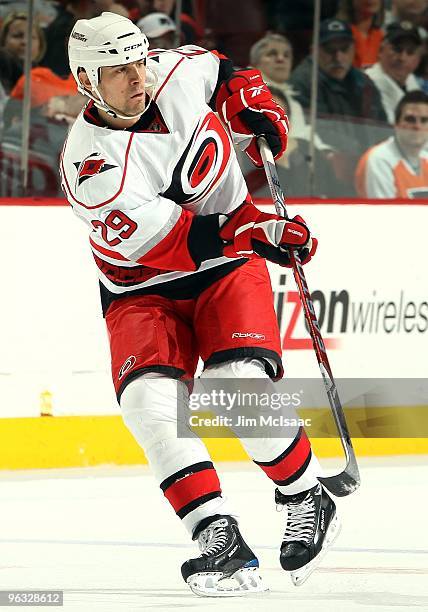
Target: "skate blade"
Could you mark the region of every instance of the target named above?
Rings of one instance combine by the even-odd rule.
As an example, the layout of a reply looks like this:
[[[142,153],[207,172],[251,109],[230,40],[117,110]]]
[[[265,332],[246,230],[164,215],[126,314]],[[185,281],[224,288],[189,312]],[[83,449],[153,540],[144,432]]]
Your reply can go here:
[[[290,571],[292,583],[296,586],[300,586],[305,582],[318,566],[327,552],[339,535],[341,528],[341,523],[337,515],[335,515],[328,528],[322,549],[314,559],[304,566],[296,570]]]
[[[258,566],[250,568],[243,568],[236,571],[232,576],[223,578],[222,572],[204,572],[193,574],[187,579],[187,583],[192,591],[195,595],[206,597],[224,597],[245,596],[267,592],[268,588],[264,584],[260,575]]]

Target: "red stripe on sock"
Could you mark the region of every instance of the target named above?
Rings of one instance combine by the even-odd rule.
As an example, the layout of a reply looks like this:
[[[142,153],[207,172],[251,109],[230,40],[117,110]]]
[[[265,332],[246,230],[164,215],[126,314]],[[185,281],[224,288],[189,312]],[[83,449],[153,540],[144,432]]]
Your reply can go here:
[[[291,477],[300,469],[307,459],[311,449],[310,441],[307,437],[306,433],[302,430],[300,438],[297,442],[296,446],[280,461],[277,464],[268,466],[264,465],[260,465],[261,469],[265,472],[268,477],[275,481],[283,481]]]
[[[221,492],[220,483],[215,469],[207,469],[189,475],[177,481],[165,490],[164,494],[176,512],[193,501],[207,494],[214,492]]]

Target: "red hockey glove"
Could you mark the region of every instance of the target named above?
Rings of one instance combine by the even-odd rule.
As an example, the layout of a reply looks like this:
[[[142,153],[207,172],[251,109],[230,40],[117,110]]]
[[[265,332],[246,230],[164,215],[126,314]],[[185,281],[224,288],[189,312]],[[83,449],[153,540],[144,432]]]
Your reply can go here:
[[[298,216],[288,220],[273,214],[261,213],[253,204],[243,204],[227,216],[220,229],[220,236],[224,243],[223,254],[228,257],[244,257],[251,258],[259,256],[282,266],[290,267],[289,247],[295,248],[303,264],[307,263],[315,253],[318,243],[316,238],[311,238],[310,233],[302,217]]]
[[[233,141],[241,147],[257,167],[261,167],[263,164],[257,143],[257,137],[264,135],[271,149],[275,159],[281,156],[287,148],[288,119],[283,109],[272,99],[272,95],[258,70],[252,69],[245,69],[233,73],[231,77],[221,85],[216,100],[216,108],[222,120],[229,130]]]

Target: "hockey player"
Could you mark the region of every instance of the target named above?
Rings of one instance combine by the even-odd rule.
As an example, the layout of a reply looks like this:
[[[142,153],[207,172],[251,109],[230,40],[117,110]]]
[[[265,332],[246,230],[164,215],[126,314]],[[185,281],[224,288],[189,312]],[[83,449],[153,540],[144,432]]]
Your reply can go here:
[[[234,70],[230,61],[218,54],[194,46],[148,53],[148,40],[132,22],[115,14],[105,13],[92,19],[76,21],[69,43],[70,67],[80,91],[92,99],[73,125],[64,147],[61,163],[62,187],[76,214],[89,225],[91,246],[100,279],[102,305],[110,340],[113,380],[125,423],[143,449],[165,496],[201,550],[201,555],[182,564],[182,576],[194,592],[201,595],[237,595],[264,590],[255,554],[244,542],[204,443],[194,434],[182,439],[177,434],[177,405],[187,400],[186,380],[193,378],[199,355],[204,363],[203,377],[281,378],[282,374],[280,338],[265,259],[285,266],[289,264],[288,247],[295,248],[305,264],[315,252],[316,243],[300,216],[289,221],[260,211],[252,204],[231,143],[239,143],[258,167],[262,164],[255,137],[264,133],[276,158],[286,150],[288,120],[255,70]],[[303,428],[291,439],[243,439],[247,453],[276,485],[275,502],[288,508],[287,519],[280,555],[281,564],[298,584],[308,576],[339,529],[334,503],[317,481],[317,462]]]

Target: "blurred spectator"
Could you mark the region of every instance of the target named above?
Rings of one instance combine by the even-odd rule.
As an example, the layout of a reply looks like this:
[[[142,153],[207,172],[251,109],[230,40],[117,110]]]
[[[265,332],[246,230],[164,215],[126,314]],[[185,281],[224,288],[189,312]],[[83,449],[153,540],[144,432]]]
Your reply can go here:
[[[25,56],[27,17],[25,13],[11,12],[5,18],[0,31],[0,135],[3,131],[3,115],[10,91],[15,85],[22,73]],[[32,38],[32,58],[33,62],[37,62],[43,54],[45,49],[43,34],[39,26],[35,24],[33,29]]]
[[[361,197],[378,198],[428,198],[428,95],[421,91],[414,91],[406,94],[400,101],[396,109],[395,128],[395,135],[367,151],[358,164],[356,175],[356,185],[358,193]]]
[[[262,0],[220,0],[206,0],[205,9],[205,21],[216,34],[218,44],[217,48],[230,57],[237,66],[247,66],[249,61],[249,51],[252,45],[265,34],[267,27],[265,11],[267,3]]]
[[[149,41],[151,49],[171,49],[179,45],[175,45],[176,26],[173,20],[167,15],[163,13],[151,13],[138,21],[137,25],[140,29],[147,37]]]
[[[57,2],[50,0],[34,0],[34,13],[40,25],[44,28],[54,19],[57,13]],[[10,12],[28,12],[28,0],[0,0],[0,21],[3,21]]]
[[[422,54],[421,60],[419,64],[417,69],[415,70],[415,74],[419,85],[423,91],[428,94],[428,39],[425,39],[423,43]]]
[[[129,18],[129,12],[127,8],[120,2],[116,2],[113,0],[92,0],[94,4],[94,11],[97,15],[103,12],[110,12],[118,14],[127,18]]]
[[[74,96],[78,95],[75,81],[71,74],[65,79],[59,77],[49,69],[45,67],[36,67],[31,70],[30,76],[31,78],[31,107],[37,107],[42,106],[55,96]],[[10,94],[11,101],[16,100],[22,101],[24,96],[25,77],[21,76],[17,83]]]
[[[315,169],[314,194],[311,194],[310,175],[310,154],[308,141],[294,136],[290,133],[286,153],[276,161],[278,174],[280,181],[286,191],[287,195],[292,197],[313,195],[317,197],[338,197],[345,194],[341,191],[332,167],[324,153],[315,150]],[[253,165],[245,159],[243,155],[239,155],[240,162],[250,193],[256,197],[269,197],[270,193],[266,180],[264,169],[255,169]],[[288,99],[281,90],[271,87],[271,91],[276,102],[287,111],[290,121],[294,121],[293,111]]]
[[[386,123],[386,115],[382,105],[379,92],[371,80],[360,70],[352,66],[354,54],[354,44],[352,32],[349,25],[336,19],[322,21],[320,28],[317,110],[317,132],[323,141],[339,152],[347,152],[356,159],[370,146],[382,139],[375,127]],[[290,82],[296,92],[297,98],[304,108],[309,110],[310,105],[313,57],[309,56],[292,73]]]
[[[66,3],[60,5],[58,9],[58,13],[56,17],[45,30],[47,46],[46,52],[41,65],[48,67],[59,76],[67,77],[70,73],[67,50],[67,44],[69,36],[76,20],[89,18],[95,15],[94,5],[91,0],[66,0]]]
[[[4,109],[6,105],[8,98],[8,97],[4,88],[1,81],[0,79],[0,143],[3,130],[3,117]]]
[[[290,41],[293,48],[296,64],[298,64],[309,54],[312,43],[313,26],[314,18],[314,8],[315,0],[300,0],[296,3],[289,0],[270,0],[266,3],[266,8],[268,24],[268,28],[273,31],[280,33],[285,34]],[[321,20],[323,20],[334,17],[337,11],[339,0],[322,0],[321,5]]]
[[[418,28],[421,38],[426,38],[428,35],[424,21],[424,16],[427,14],[428,4],[427,0],[392,0],[391,10],[386,12],[385,21],[386,26],[391,23],[407,21],[411,22],[414,26]]]
[[[417,29],[410,22],[392,23],[387,27],[384,40],[381,46],[378,63],[365,71],[372,80],[380,92],[389,123],[394,125],[395,117],[395,109],[402,96],[408,91],[421,89],[414,73],[421,59],[422,41]]]
[[[152,4],[152,0],[123,0],[123,4],[128,10],[129,15],[129,19],[136,23],[138,22],[138,20],[147,15],[153,10]]]
[[[31,180],[31,188],[36,195],[55,196],[59,194],[58,160],[69,125],[84,105],[84,97],[78,94],[75,82],[71,75],[68,79],[62,79],[45,67],[37,67],[31,70],[32,85],[31,92],[30,131],[29,147]],[[21,179],[19,167],[22,133],[22,103],[24,92],[25,78],[22,76],[13,90],[4,110],[4,130],[0,150],[0,195],[9,197],[22,195],[20,191]]]
[[[3,114],[5,110],[8,97],[10,92],[16,84],[23,72],[26,44],[27,15],[23,13],[12,12],[7,15],[2,25],[0,33],[0,134],[3,130]],[[45,53],[46,45],[44,35],[40,26],[36,20],[33,27],[31,49],[32,64],[36,66]]]
[[[182,44],[193,44],[198,43],[199,39],[202,37],[203,33],[196,21],[188,14],[183,11],[180,15],[180,27],[182,40]],[[153,0],[153,11],[166,14],[174,21],[175,19],[175,8],[176,0]]]
[[[68,123],[55,121],[44,116],[38,108],[32,108],[30,114],[29,170],[29,194],[47,197],[54,197],[60,194],[58,171],[59,156],[68,130]],[[22,180],[20,165],[22,134],[22,124],[20,117],[16,116],[12,123],[5,126],[0,149],[0,197],[18,197],[24,195],[21,188]]]
[[[22,70],[25,58],[26,40],[27,18],[27,14],[23,13],[11,12],[4,20],[0,32],[0,47],[16,59]],[[44,56],[46,49],[46,44],[43,32],[37,21],[35,21],[33,26],[31,43],[32,47],[31,54],[33,65],[38,63]]]
[[[213,29],[209,28],[205,28],[201,37],[199,40],[198,44],[202,47],[208,50],[216,50],[221,52],[221,46],[219,42],[216,34]]]
[[[347,22],[351,25],[355,46],[355,52],[353,65],[359,68],[365,68],[374,64],[377,60],[379,50],[383,36],[383,32],[382,27],[384,19],[384,0],[341,0],[338,13],[337,18]]]
[[[289,110],[289,115],[293,114],[293,120],[290,124],[290,132],[294,137],[310,140],[310,127],[306,122],[302,107],[295,97],[293,89],[288,82],[293,61],[293,50],[290,43],[286,37],[280,34],[267,34],[253,45],[250,50],[250,64],[261,72],[264,80],[271,89],[274,88],[281,91],[288,101],[287,107]],[[316,138],[316,144],[317,148],[329,148],[326,144],[325,146],[317,135]]]
[[[0,47],[0,83],[5,93],[8,94],[22,74],[22,63],[15,57]]]

